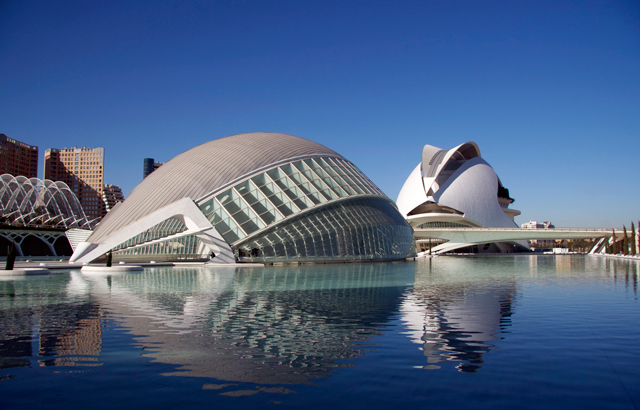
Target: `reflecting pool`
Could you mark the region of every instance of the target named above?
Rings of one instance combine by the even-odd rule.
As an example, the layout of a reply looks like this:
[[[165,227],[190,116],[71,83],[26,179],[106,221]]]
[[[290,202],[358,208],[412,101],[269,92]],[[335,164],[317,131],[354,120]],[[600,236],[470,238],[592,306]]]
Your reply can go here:
[[[497,408],[544,409],[637,409],[640,404],[640,309],[638,298],[639,261],[610,259],[592,256],[448,256],[402,263],[269,266],[258,268],[152,267],[141,272],[109,275],[65,271],[46,276],[0,280],[0,409],[205,408],[352,408],[383,409],[419,406],[430,409],[493,409]]]

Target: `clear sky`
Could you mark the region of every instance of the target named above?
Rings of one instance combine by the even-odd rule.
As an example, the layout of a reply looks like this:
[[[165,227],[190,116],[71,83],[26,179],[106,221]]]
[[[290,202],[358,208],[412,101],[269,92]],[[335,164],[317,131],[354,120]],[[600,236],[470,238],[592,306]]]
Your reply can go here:
[[[127,195],[141,180],[143,157],[164,161],[199,144],[228,135],[259,131],[288,133],[321,143],[351,160],[394,200],[419,158],[424,143],[447,149],[474,140],[516,200],[513,207],[522,211],[516,222],[549,220],[559,227],[618,227],[640,219],[640,1],[541,1],[360,1],[352,0],[230,1],[134,1],[0,0],[0,133],[41,148],[40,176],[45,148],[105,147],[105,182],[119,185]]]

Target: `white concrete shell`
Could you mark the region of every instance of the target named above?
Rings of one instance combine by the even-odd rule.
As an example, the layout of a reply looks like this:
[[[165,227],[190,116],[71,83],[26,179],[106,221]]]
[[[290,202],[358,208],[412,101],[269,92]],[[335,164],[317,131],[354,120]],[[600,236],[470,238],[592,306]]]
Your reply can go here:
[[[428,145],[423,148],[422,161],[409,176],[402,188],[397,200],[399,210],[414,229],[430,227],[479,227],[512,228],[518,227],[512,218],[520,212],[507,207],[513,200],[508,197],[508,192],[502,187],[499,179],[492,167],[480,157],[480,150],[475,142],[468,142],[449,150],[444,150]],[[448,242],[432,250],[450,251],[474,245],[474,242],[456,243]],[[525,246],[523,242],[511,242],[508,247],[496,245],[500,249],[506,250],[515,244]]]

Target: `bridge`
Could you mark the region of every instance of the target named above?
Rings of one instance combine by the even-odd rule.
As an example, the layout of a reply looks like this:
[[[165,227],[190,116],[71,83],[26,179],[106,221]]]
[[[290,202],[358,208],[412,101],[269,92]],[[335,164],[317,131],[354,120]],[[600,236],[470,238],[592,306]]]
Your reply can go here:
[[[535,229],[513,228],[487,228],[483,227],[477,228],[459,228],[414,228],[414,239],[418,240],[427,239],[437,239],[449,241],[433,248],[433,253],[442,253],[456,248],[494,242],[529,240],[583,239],[612,237],[613,231],[606,229],[571,229],[555,228]],[[623,238],[623,231],[616,231],[616,238]]]

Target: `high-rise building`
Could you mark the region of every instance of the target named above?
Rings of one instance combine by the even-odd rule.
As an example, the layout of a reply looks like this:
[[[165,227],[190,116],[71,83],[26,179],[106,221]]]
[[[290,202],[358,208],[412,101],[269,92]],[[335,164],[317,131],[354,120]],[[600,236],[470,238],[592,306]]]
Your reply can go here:
[[[14,176],[25,176],[29,178],[33,178],[37,177],[38,165],[38,147],[29,145],[8,137],[4,134],[0,134],[0,174],[10,174]]]
[[[103,189],[103,200],[105,204],[106,210],[107,213],[113,209],[116,204],[124,201],[124,197],[121,189],[118,185],[106,184]]]
[[[152,158],[144,158],[143,163],[143,179],[145,178],[154,171],[164,164],[164,162],[157,162]]]
[[[105,212],[105,204],[102,197],[103,189],[104,161],[104,148],[100,147],[94,148],[66,148],[58,149],[52,148],[45,151],[44,179],[65,182],[76,195],[80,201],[88,218],[92,219],[101,218]]]

